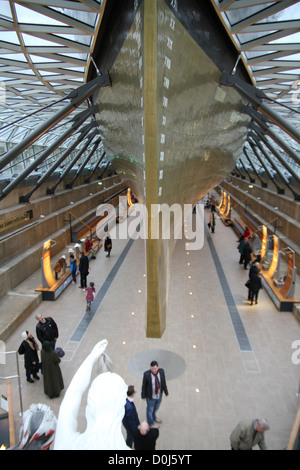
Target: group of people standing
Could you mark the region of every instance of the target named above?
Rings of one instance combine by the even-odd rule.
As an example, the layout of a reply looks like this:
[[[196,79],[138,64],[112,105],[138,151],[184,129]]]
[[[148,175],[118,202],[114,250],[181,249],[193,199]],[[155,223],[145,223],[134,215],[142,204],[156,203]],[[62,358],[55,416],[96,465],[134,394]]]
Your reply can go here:
[[[37,315],[36,335],[41,345],[40,360],[39,356],[40,347],[38,343],[30,332],[26,331],[21,334],[23,340],[18,350],[19,355],[24,355],[24,365],[26,373],[26,378],[29,383],[34,383],[33,379],[38,380],[40,379],[38,372],[42,371],[44,392],[50,398],[56,398],[64,388],[64,384],[61,370],[59,365],[61,361],[60,356],[64,354],[61,348],[55,348],[57,338],[59,334],[57,325],[53,318],[41,315]]]
[[[131,448],[134,446],[135,450],[154,450],[156,445],[156,441],[159,435],[159,425],[162,421],[157,416],[157,412],[161,405],[163,393],[168,397],[168,391],[164,369],[159,367],[157,361],[152,361],[150,365],[150,369],[144,372],[141,393],[141,398],[146,401],[147,405],[146,412],[147,421],[140,422],[134,402],[135,388],[132,384],[128,387],[123,422],[127,434],[126,441],[127,446]]]
[[[72,276],[72,284],[76,284],[77,269],[79,271],[80,277],[80,284],[78,287],[86,291],[86,311],[90,311],[92,302],[95,297],[95,286],[94,282],[90,282],[87,286],[87,278],[89,274],[89,259],[88,255],[93,249],[93,244],[92,240],[90,236],[88,236],[85,241],[85,252],[83,251],[80,252],[79,266],[77,268],[77,262],[73,254],[70,255],[70,263],[68,267]],[[108,233],[104,242],[104,251],[107,253],[106,257],[110,257],[110,255],[112,248],[112,241]],[[96,258],[95,257],[92,251],[92,258]]]
[[[238,242],[239,242],[238,249],[240,254],[240,258],[239,263],[244,265],[244,269],[247,269],[248,265],[251,264],[249,272],[249,278],[245,284],[248,289],[248,300],[250,303],[250,305],[257,304],[259,291],[262,287],[261,273],[261,255],[259,254],[255,257],[253,253],[250,241],[251,239],[251,234],[249,228],[245,226],[245,231],[241,236]]]

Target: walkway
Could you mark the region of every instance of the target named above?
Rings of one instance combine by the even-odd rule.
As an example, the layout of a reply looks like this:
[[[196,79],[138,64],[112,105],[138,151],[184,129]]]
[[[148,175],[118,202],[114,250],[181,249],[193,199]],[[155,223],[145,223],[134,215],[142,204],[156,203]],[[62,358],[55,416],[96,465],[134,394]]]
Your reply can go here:
[[[166,331],[161,339],[145,338],[145,273],[143,241],[114,240],[111,258],[106,258],[102,250],[90,265],[89,281],[95,281],[97,295],[90,314],[85,316],[85,293],[75,285],[70,285],[56,302],[43,302],[6,341],[6,351],[17,350],[21,341],[21,332],[27,329],[35,335],[36,313],[54,317],[59,327],[59,339],[57,343],[66,353],[61,365],[66,388],[80,364],[99,340],[108,338],[107,353],[113,362],[114,370],[123,377],[127,384],[134,384],[138,392],[135,401],[140,418],[145,419],[145,402],[140,399],[142,372],[148,368],[151,360],[156,359],[166,372],[169,394],[163,401],[160,412],[162,422],[157,450],[218,450],[229,449],[229,434],[239,421],[246,418],[267,417],[272,425],[265,437],[270,449],[285,449],[299,404],[296,394],[299,380],[299,367],[292,363],[292,342],[300,338],[300,325],[291,313],[278,312],[265,291],[260,292],[258,305],[249,306],[245,285],[248,274],[238,262],[237,238],[232,230],[217,219],[216,233],[211,234],[205,226],[205,242],[202,250],[186,252],[183,240],[177,242],[171,273],[169,311]],[[42,380],[33,384],[26,383],[22,357],[21,356],[22,397],[24,411],[33,403],[46,403],[57,414],[63,396],[52,401],[43,394]],[[39,270],[22,285],[27,290],[33,289],[41,283]],[[0,366],[2,376],[15,373],[14,356],[9,356],[7,365]],[[13,379],[14,406],[17,432],[19,425],[18,421],[19,403],[17,385]],[[85,429],[84,404],[79,417],[79,431]],[[298,295],[300,285],[298,277],[297,291]],[[4,383],[0,381],[0,391]]]

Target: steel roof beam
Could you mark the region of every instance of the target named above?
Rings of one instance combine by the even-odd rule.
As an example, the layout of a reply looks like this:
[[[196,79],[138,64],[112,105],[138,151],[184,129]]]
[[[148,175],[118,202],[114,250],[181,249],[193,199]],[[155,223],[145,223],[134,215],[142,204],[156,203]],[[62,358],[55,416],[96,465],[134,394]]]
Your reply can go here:
[[[27,148],[39,139],[43,135],[50,130],[73,111],[84,101],[93,94],[98,87],[106,86],[110,85],[110,80],[108,74],[98,76],[93,80],[71,92],[66,98],[70,100],[70,102],[52,116],[46,121],[32,131],[29,136],[4,155],[0,160],[0,170],[3,168]]]
[[[257,176],[261,183],[262,188],[263,187],[267,187],[267,183],[264,182],[256,169],[256,168],[247,152],[244,146],[243,151],[243,152],[252,168],[254,172]]]
[[[91,123],[83,127],[79,132],[80,132],[78,137],[62,154],[54,163],[48,170],[44,175],[42,175],[30,192],[25,195],[19,197],[19,203],[28,203],[33,193],[44,183],[63,162],[69,155],[85,138],[88,133],[95,124]]]
[[[86,184],[89,184],[92,177],[95,172],[103,159],[105,155],[106,155],[104,151],[103,151],[102,155],[100,157],[94,166],[94,167],[89,175],[87,179],[84,180],[85,185]]]
[[[5,197],[20,183],[31,173],[55,150],[76,131],[89,116],[92,111],[89,113],[85,111],[81,113],[80,112],[80,116],[75,116],[76,120],[67,130],[54,140],[54,142],[42,152],[42,154],[38,157],[21,173],[9,184],[3,189],[0,195],[0,201]]]
[[[101,142],[101,139],[100,139],[94,143],[94,146],[91,151],[78,169],[74,177],[71,182],[66,185],[67,190],[68,189],[72,189],[74,184],[74,183],[81,173],[86,165],[93,155]]]
[[[268,140],[263,133],[259,126],[255,125],[253,124],[255,123],[250,123],[250,127],[252,127],[259,136],[261,139],[277,159],[281,164],[300,185],[300,178],[299,176],[289,164],[280,154]]]
[[[275,179],[271,173],[268,167],[260,156],[253,142],[251,142],[248,138],[248,143],[250,146],[256,157],[266,172],[270,180],[271,181],[272,181],[277,190],[278,194],[284,194],[284,189],[280,187],[277,183]],[[266,187],[267,185],[267,183],[263,183],[266,185],[262,187]],[[272,165],[272,168],[276,171],[273,167]]]
[[[272,109],[272,107],[266,104],[263,100],[269,100],[269,98],[265,95],[263,91],[258,89],[253,86],[246,83],[241,80],[235,75],[230,74],[226,72],[223,72],[220,82],[222,85],[234,87],[241,95],[253,104],[253,105],[273,122],[281,128],[299,143],[300,143],[300,132],[282,116]]]
[[[263,148],[260,141],[264,142],[265,145],[268,146],[269,150],[273,153],[269,146],[267,141],[262,135],[257,128],[253,132],[249,133],[249,137],[251,137],[257,145],[267,160],[279,176],[283,182],[288,188],[292,193],[294,196],[295,200],[300,200],[300,196],[297,194],[279,168],[275,163],[274,161]],[[274,156],[277,157],[276,153]]]
[[[85,144],[79,151],[75,157],[69,164],[63,172],[57,181],[51,188],[47,189],[47,194],[50,195],[54,194],[57,187],[60,183],[67,175],[75,164],[86,150],[95,136],[96,135],[98,134],[98,130],[95,130],[88,138],[87,142]]]
[[[252,117],[259,126],[259,127],[263,129],[265,133],[271,137],[299,166],[300,163],[300,158],[297,152],[292,149],[279,135],[274,133],[269,127],[264,120],[264,116],[259,113],[251,107],[247,106],[248,107],[244,107],[244,108],[248,114]]]

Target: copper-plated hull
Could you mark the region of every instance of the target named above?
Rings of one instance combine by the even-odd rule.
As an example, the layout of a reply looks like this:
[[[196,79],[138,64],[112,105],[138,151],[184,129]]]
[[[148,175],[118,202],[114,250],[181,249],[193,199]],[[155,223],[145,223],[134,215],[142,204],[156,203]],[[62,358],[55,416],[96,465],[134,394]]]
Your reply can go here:
[[[246,137],[249,118],[241,112],[243,104],[242,99],[233,88],[226,88],[219,85],[222,71],[206,52],[207,46],[202,47],[179,19],[182,13],[178,11],[177,2],[158,0],[144,0],[134,4],[135,8],[132,23],[109,71],[112,83],[112,88],[102,88],[94,101],[99,105],[99,112],[96,116],[107,156],[111,159],[114,168],[133,190],[140,203],[145,204],[150,215],[152,204],[194,204],[225,177],[234,167],[236,158],[240,155]],[[169,274],[170,265],[175,244],[174,240],[151,239],[146,240],[147,290],[147,337],[161,337],[166,326]],[[151,229],[151,217],[148,222]]]

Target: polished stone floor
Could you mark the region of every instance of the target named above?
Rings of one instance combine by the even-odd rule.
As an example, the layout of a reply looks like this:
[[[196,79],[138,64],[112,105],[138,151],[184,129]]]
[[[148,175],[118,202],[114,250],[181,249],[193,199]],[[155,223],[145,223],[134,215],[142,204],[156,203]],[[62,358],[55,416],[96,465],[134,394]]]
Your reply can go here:
[[[6,351],[16,351],[21,343],[21,332],[28,329],[35,337],[36,313],[53,317],[59,326],[59,338],[56,344],[66,350],[61,365],[66,390],[76,370],[97,342],[105,337],[108,341],[107,353],[113,364],[113,370],[122,376],[127,384],[133,384],[137,391],[135,402],[141,420],[145,418],[145,403],[140,397],[142,374],[149,367],[151,359],[156,359],[165,370],[170,395],[163,398],[159,416],[162,420],[156,450],[225,450],[230,448],[229,435],[239,420],[266,417],[272,426],[265,436],[269,449],[284,449],[287,444],[299,404],[297,395],[300,371],[299,366],[292,363],[292,342],[300,338],[300,324],[292,313],[279,312],[265,291],[260,292],[257,305],[249,306],[245,284],[248,274],[238,262],[237,237],[231,228],[224,226],[221,220],[217,219],[216,231],[212,235],[206,227],[203,248],[196,251],[185,251],[185,240],[178,240],[172,263],[167,327],[161,339],[145,338],[145,270],[143,241],[114,240],[110,259],[100,250],[95,261],[91,261],[88,280],[95,283],[97,294],[90,315],[85,317],[85,293],[75,285],[70,285],[55,302],[42,302],[5,343]],[[33,384],[26,382],[22,356],[20,359],[22,405],[25,411],[32,403],[46,403],[57,416],[64,391],[59,398],[50,400],[44,395],[42,380]],[[20,405],[17,380],[12,378],[16,433],[20,425]],[[0,365],[2,375],[14,375],[16,371],[15,354],[7,355],[7,365]],[[41,282],[41,273],[38,271],[23,283],[23,288],[34,290]],[[85,430],[84,402],[78,418],[78,431]],[[300,285],[298,276],[296,289],[298,294]],[[2,392],[4,384],[2,379],[0,385]]]

